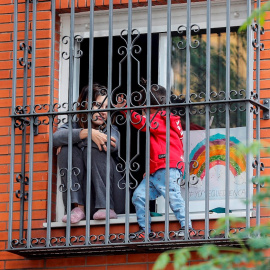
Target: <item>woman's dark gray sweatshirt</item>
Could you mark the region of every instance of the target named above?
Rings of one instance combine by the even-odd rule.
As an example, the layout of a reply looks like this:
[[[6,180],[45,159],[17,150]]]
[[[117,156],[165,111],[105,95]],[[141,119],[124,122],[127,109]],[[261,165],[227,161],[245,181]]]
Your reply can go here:
[[[68,123],[66,123],[59,127],[55,133],[53,135],[53,146],[56,147],[65,146],[63,145],[68,145],[68,141],[69,127]],[[82,140],[80,138],[80,133],[82,129],[83,128],[80,128],[77,122],[73,122],[72,125],[72,144],[78,144],[78,147],[83,149],[83,148],[87,146],[87,138]],[[114,137],[116,140],[116,147],[111,146],[111,153],[115,152],[118,150],[119,144],[119,135],[118,128],[114,125],[112,125],[111,132],[111,137]],[[105,134],[107,134],[107,128],[104,128],[101,132]],[[92,147],[97,148],[99,147],[92,141]]]

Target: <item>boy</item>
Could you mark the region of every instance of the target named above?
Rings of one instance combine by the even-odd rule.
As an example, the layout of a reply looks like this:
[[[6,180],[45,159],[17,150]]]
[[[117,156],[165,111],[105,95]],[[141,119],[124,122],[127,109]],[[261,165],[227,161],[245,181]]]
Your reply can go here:
[[[166,152],[166,112],[159,108],[150,108],[150,166],[149,189],[149,200],[154,200],[160,196],[165,197],[166,187],[166,159],[168,156]],[[184,168],[183,133],[179,116],[170,114],[169,118],[170,120],[170,157],[169,166],[169,202],[170,206],[181,225],[181,229],[178,234],[178,236],[184,236],[185,218],[185,203],[181,195],[179,182],[178,180],[183,176]],[[142,181],[136,189],[133,195],[132,200],[136,210],[137,220],[140,227],[139,231],[130,234],[130,239],[145,238],[145,198],[146,178],[145,175]],[[150,100],[150,104],[155,105],[166,104],[166,89],[159,85],[154,85],[151,87]],[[134,127],[141,131],[146,131],[146,117],[144,111],[142,116],[134,111],[131,111],[131,122]],[[126,103],[123,97],[119,97],[117,107],[123,107]],[[195,232],[192,227],[190,219],[189,221],[189,234],[194,236]],[[151,237],[155,236],[150,227],[151,220],[149,215],[149,236]],[[146,95],[145,90],[141,90],[140,93],[143,101],[146,100]],[[125,115],[127,113],[121,112]]]

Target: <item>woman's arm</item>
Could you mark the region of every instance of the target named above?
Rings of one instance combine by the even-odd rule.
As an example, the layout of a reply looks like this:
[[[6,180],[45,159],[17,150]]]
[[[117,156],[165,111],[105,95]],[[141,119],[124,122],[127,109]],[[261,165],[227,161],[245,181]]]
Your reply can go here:
[[[98,130],[94,129],[92,129],[92,140],[96,145],[100,151],[105,150],[103,151],[107,151],[107,134],[103,133]],[[82,143],[83,146],[87,146],[88,129],[83,129],[82,131],[81,129],[80,137],[83,142]],[[110,143],[111,141],[111,152],[114,151],[115,151],[116,145],[116,140],[112,134],[111,138]]]
[[[68,145],[69,129],[69,128],[68,124],[65,124],[58,128],[58,129],[53,135],[53,146],[55,147],[59,147],[64,145]],[[74,144],[80,142],[81,140],[80,136],[81,128],[74,128],[76,129],[72,129],[72,144]]]

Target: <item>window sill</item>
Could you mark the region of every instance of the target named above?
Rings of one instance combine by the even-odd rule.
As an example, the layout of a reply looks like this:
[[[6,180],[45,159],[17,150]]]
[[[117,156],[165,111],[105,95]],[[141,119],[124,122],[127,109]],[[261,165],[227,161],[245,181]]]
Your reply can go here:
[[[204,212],[199,212],[197,213],[191,213],[189,218],[193,221],[198,220],[204,220],[205,216]],[[119,214],[117,219],[110,219],[110,224],[125,224],[125,216],[126,215],[122,214],[120,216]],[[239,211],[234,211],[228,215],[232,216],[241,217],[246,217],[246,212],[245,210]],[[55,228],[66,227],[66,223],[60,221],[58,222],[51,222],[51,228]],[[209,219],[218,219],[223,217],[226,215],[223,213],[212,213],[210,214],[209,215]],[[105,225],[106,224],[106,220],[91,220],[90,223],[91,226],[101,225]],[[165,215],[157,217],[151,217],[152,224],[154,222],[165,222]],[[129,223],[137,223],[137,221],[136,214],[129,214]],[[72,227],[77,226],[85,226],[87,221],[83,220],[78,223],[74,224],[71,224]],[[169,214],[169,221],[177,221],[177,220],[174,215],[175,214]],[[250,217],[255,217],[256,215],[255,211],[251,209],[250,213]],[[47,223],[43,223],[43,227],[47,227]]]

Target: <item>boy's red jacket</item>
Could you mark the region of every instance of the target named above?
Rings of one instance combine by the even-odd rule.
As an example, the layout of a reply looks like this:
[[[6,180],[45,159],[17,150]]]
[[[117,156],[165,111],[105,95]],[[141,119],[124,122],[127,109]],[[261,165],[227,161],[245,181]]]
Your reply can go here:
[[[150,174],[155,173],[159,169],[166,168],[166,159],[168,155],[166,153],[166,111],[161,111],[156,114],[150,114]],[[183,132],[181,124],[180,117],[170,114],[170,168],[178,168],[184,173],[184,160],[183,141],[182,143],[183,136]],[[131,111],[131,123],[135,128],[144,132],[146,131],[146,116],[143,116],[134,111]]]

